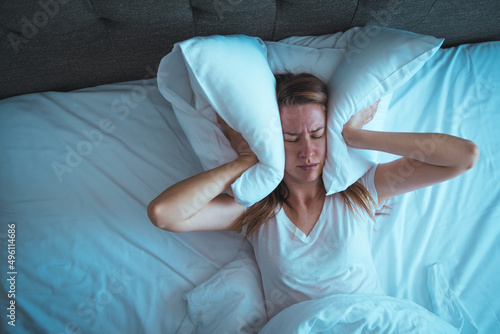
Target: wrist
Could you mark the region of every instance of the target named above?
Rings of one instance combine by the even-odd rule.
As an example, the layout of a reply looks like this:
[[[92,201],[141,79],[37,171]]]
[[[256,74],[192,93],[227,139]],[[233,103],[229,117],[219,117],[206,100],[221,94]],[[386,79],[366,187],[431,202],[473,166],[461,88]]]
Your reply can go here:
[[[375,132],[368,130],[361,129],[357,128],[350,128],[342,133],[347,146],[351,148],[360,149],[375,149],[373,145],[375,138]]]
[[[246,166],[247,169],[251,167],[257,163],[259,161],[256,155],[252,154],[242,154],[244,155],[239,155],[237,159],[235,160],[237,161],[243,165]]]
[[[342,135],[346,144],[348,147],[352,147],[356,146],[357,140],[357,138],[361,129],[359,129],[352,127],[344,127],[342,133]]]

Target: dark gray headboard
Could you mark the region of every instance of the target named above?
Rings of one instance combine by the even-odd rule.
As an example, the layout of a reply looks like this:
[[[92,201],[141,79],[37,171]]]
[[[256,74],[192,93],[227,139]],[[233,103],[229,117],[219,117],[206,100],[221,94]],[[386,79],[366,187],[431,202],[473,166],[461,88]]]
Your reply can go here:
[[[445,38],[445,46],[496,40],[500,40],[500,0],[391,0],[387,1],[365,0],[309,0],[305,1],[289,0],[98,0],[0,0],[0,67],[0,98],[38,91],[55,90],[64,91],[101,84],[154,77],[160,59],[171,50],[174,43],[196,36],[219,34],[243,34],[260,37],[265,40],[277,40],[294,35],[317,35],[344,31],[352,27],[370,24],[406,30]]]

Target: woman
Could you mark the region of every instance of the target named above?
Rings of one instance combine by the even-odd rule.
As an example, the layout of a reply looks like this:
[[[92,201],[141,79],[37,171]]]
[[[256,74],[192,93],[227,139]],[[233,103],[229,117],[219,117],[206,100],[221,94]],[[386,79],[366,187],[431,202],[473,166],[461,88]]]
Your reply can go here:
[[[269,319],[287,306],[298,302],[333,294],[383,294],[374,267],[370,249],[370,243],[375,210],[391,197],[456,177],[474,166],[479,156],[479,150],[473,142],[445,134],[373,132],[361,129],[373,118],[379,101],[354,115],[344,126],[342,134],[348,147],[388,152],[400,156],[397,160],[372,167],[361,179],[343,192],[327,196],[322,180],[322,173],[327,151],[326,129],[327,87],[321,80],[310,74],[287,74],[276,75],[276,89],[285,146],[285,168],[283,181],[273,193],[246,210],[231,197],[223,192],[245,171],[259,161],[243,138],[220,119],[219,122],[234,149],[238,152],[238,158],[227,164],[186,179],[168,188],[148,205],[148,215],[156,226],[171,232],[214,230],[244,231],[252,244],[261,273]]]

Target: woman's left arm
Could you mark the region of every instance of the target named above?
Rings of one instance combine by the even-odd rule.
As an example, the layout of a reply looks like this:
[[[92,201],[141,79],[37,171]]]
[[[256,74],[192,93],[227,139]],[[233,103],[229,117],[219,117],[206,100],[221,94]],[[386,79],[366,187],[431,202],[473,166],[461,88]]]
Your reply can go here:
[[[375,185],[380,203],[394,196],[438,183],[456,177],[474,166],[479,158],[479,149],[472,141],[449,135],[437,133],[412,133],[382,132],[363,130],[362,127],[372,119],[377,107],[378,102],[355,115],[345,124],[342,134],[348,146],[354,148],[381,151],[401,156],[401,158],[391,162],[380,164],[375,172]]]

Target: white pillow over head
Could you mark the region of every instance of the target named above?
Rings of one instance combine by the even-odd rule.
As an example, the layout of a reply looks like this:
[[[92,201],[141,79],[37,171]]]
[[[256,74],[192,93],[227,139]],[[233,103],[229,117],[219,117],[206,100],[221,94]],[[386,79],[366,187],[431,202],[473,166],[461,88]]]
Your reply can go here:
[[[369,26],[331,35],[288,38],[281,43],[269,42],[263,43],[260,39],[241,35],[201,37],[195,38],[176,44],[173,51],[161,61],[158,76],[159,90],[172,104],[180,123],[205,169],[210,169],[235,159],[235,154],[216,122],[215,110],[234,129],[242,134],[261,161],[241,176],[232,186],[236,200],[247,207],[268,195],[281,182],[284,166],[284,150],[282,133],[275,93],[275,82],[272,73],[287,70],[296,73],[308,71],[328,83],[329,93],[327,142],[328,148],[323,178],[328,194],[344,190],[367,172],[378,154],[365,151],[348,149],[341,135],[342,126],[356,112],[382,98],[376,118],[366,128],[374,130],[382,130],[392,92],[413,76],[440,47],[443,40],[399,30]]]
[[[259,159],[258,163],[244,173],[232,185],[232,190],[237,201],[244,206],[250,206],[265,197],[275,189],[283,177],[284,169],[284,146],[275,91],[275,80],[267,61],[265,44],[259,39],[241,35],[226,36],[198,37],[176,44],[173,51],[160,62],[158,81],[160,91],[172,104],[177,117],[201,162],[206,171],[235,159],[237,156],[217,124],[216,112],[235,130],[241,133]]]
[[[342,161],[348,157],[347,148],[341,133],[343,125],[358,111],[367,107],[384,96],[396,90],[416,73],[435,53],[443,43],[443,39],[421,35],[394,29],[369,26],[362,28],[354,28],[343,58],[328,84],[329,88],[329,113],[333,116],[328,119],[328,127],[327,140],[331,154],[327,156],[325,167],[330,173],[325,173],[323,178],[329,194],[346,189],[351,184],[358,179],[348,173],[353,166],[346,161]]]

